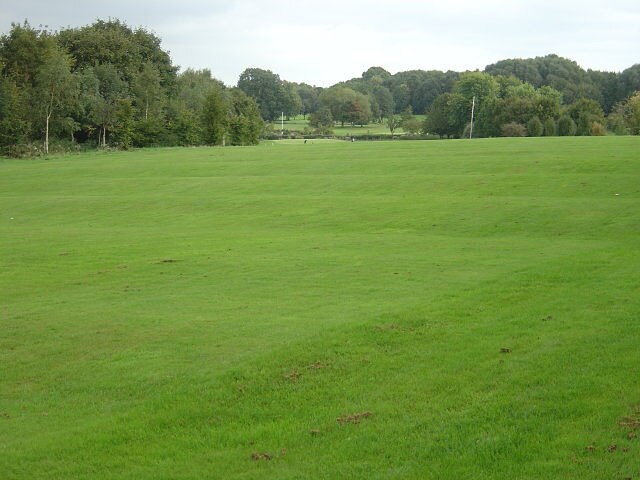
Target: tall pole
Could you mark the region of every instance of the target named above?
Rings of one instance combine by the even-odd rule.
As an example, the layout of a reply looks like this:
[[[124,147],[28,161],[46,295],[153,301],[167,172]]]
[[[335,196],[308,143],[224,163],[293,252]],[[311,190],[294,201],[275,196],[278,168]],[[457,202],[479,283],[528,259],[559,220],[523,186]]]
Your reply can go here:
[[[281,115],[281,131],[282,137],[284,134],[284,112],[282,112]]]
[[[469,139],[473,138],[472,137],[473,129],[474,118],[475,102],[475,96],[474,94],[472,101],[471,121],[470,126]]]

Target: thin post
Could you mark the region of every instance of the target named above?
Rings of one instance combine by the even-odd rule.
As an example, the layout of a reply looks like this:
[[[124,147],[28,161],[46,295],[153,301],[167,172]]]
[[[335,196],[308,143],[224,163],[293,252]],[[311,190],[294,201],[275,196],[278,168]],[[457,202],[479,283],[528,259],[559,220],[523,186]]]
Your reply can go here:
[[[284,133],[284,112],[282,112],[281,115],[281,134],[283,137]]]
[[[471,119],[470,128],[469,139],[473,138],[472,137],[474,120],[475,100],[475,95],[474,95],[472,100],[472,104]]]

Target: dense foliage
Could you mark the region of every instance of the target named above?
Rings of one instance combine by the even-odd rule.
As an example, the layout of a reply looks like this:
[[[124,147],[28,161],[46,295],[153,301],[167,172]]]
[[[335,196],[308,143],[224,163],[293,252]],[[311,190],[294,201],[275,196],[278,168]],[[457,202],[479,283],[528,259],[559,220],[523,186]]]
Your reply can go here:
[[[262,122],[256,102],[238,89],[229,89],[213,78],[208,70],[196,71],[188,69],[179,74],[166,51],[162,50],[159,38],[143,29],[132,29],[118,20],[99,21],[89,26],[65,29],[55,33],[33,28],[28,23],[12,25],[11,31],[0,38],[0,148],[9,153],[35,153],[41,147],[46,154],[49,150],[50,139],[58,144],[112,146],[123,148],[157,145],[256,144],[262,130]]]
[[[209,70],[185,70],[179,74],[158,37],[142,28],[133,29],[118,20],[98,20],[92,25],[53,32],[31,27],[28,23],[12,25],[11,30],[0,38],[0,149],[6,153],[27,154],[49,151],[50,145],[76,148],[80,145],[124,148],[163,145],[241,145],[257,143],[263,131],[263,122],[303,115],[318,134],[330,133],[334,125],[366,125],[374,122],[386,126],[392,135],[398,127],[408,134],[435,134],[444,137],[469,136],[471,107],[474,103],[475,122],[473,136],[564,135],[640,134],[640,63],[619,73],[584,70],[576,62],[553,55],[528,59],[508,59],[486,67],[484,72],[403,71],[393,75],[380,66],[371,67],[360,76],[327,88],[288,82],[272,71],[249,67],[240,76],[236,88],[229,88],[214,78]],[[424,121],[413,114],[426,114]]]

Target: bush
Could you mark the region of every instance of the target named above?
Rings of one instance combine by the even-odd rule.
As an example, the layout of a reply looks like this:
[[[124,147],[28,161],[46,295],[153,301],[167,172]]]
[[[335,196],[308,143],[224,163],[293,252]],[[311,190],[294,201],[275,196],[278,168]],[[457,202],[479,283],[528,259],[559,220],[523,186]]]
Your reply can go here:
[[[590,133],[590,135],[595,136],[602,136],[606,135],[606,128],[601,123],[597,122],[593,122],[591,126]]]
[[[41,144],[27,143],[21,143],[17,144],[9,145],[2,149],[2,153],[10,157],[19,158],[35,157],[39,156],[44,155],[44,150]]]
[[[626,135],[629,133],[626,127],[624,117],[621,113],[613,112],[608,116],[607,121],[607,125],[608,129],[616,135]]]
[[[501,130],[503,137],[525,137],[527,133],[527,130],[525,126],[521,124],[512,122],[502,125]]]
[[[533,137],[538,137],[542,136],[544,128],[542,123],[538,117],[534,115],[527,124],[527,130],[528,136]]]
[[[578,118],[576,125],[576,134],[580,136],[587,136],[591,135],[591,128],[594,121],[591,120],[590,115],[585,114],[581,113]]]
[[[557,129],[558,131],[558,135],[563,136],[571,136],[575,135],[576,131],[576,124],[571,117],[567,115],[563,115],[558,121]]]
[[[556,126],[555,122],[553,118],[547,118],[544,123],[543,126],[543,135],[546,136],[555,136],[556,134]]]

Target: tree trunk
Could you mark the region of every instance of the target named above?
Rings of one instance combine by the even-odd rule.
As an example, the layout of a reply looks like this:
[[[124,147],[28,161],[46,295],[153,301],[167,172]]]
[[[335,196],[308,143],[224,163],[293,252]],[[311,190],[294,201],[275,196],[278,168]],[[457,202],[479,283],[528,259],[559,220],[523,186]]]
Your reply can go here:
[[[46,116],[45,137],[45,141],[44,146],[45,154],[49,154],[49,122],[51,114],[50,113]]]

